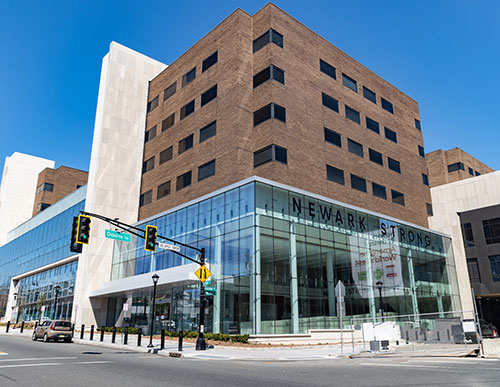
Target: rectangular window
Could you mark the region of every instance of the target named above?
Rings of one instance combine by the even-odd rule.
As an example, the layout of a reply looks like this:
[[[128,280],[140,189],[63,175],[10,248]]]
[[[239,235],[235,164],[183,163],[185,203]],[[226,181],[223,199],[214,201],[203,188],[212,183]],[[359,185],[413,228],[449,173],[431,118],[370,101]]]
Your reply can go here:
[[[180,141],[179,140],[178,149],[178,153],[179,155],[191,148],[193,147],[193,134],[192,134],[188,136]]]
[[[53,192],[54,186],[54,184],[44,182],[46,183],[43,183],[37,187],[36,194],[38,194],[44,191],[49,192]]]
[[[474,172],[472,168],[471,169],[469,166],[468,171],[471,176],[474,176]]]
[[[283,35],[272,29],[270,29],[253,41],[253,53],[257,52],[259,50],[271,42],[279,46],[279,47],[283,48]]]
[[[177,177],[176,186],[176,191],[178,191],[186,187],[191,185],[192,176],[192,172],[191,171],[184,173],[184,174]]]
[[[378,134],[380,133],[379,124],[378,122],[368,117],[366,117],[366,127],[371,130]]]
[[[352,188],[363,192],[367,192],[366,184],[366,180],[365,179],[355,175],[352,174],[350,175],[351,179],[351,186]]]
[[[389,157],[388,158],[388,165],[389,169],[396,172],[401,173],[400,164],[400,162],[393,159]]]
[[[186,86],[193,81],[196,77],[196,67],[194,68],[184,75],[183,74],[182,81],[182,87],[184,87]]]
[[[477,171],[475,171],[475,176],[479,176],[482,174]]]
[[[336,79],[336,71],[335,67],[332,66],[326,62],[320,59],[320,71],[326,74],[334,79]]]
[[[429,184],[428,175],[423,173],[422,174],[422,180],[424,185],[429,186]]]
[[[156,137],[157,127],[156,125],[145,132],[145,138],[144,142],[146,143]]]
[[[475,247],[475,245],[472,227],[471,223],[465,223],[463,224],[462,225],[462,234],[464,242],[464,247],[468,248],[473,247]]]
[[[201,129],[200,130],[200,137],[199,142],[201,143],[210,138],[216,135],[216,121],[213,121],[213,122],[209,124]]]
[[[483,220],[482,222],[486,244],[491,244],[500,243],[500,218],[493,218],[491,219]]]
[[[38,206],[38,211],[40,212],[51,206],[51,204],[45,203],[40,203]]]
[[[469,278],[471,283],[480,283],[481,281],[480,273],[479,269],[478,260],[477,258],[469,258],[467,259],[467,263]],[[490,260],[490,265],[491,263],[491,258]]]
[[[217,84],[206,91],[201,95],[201,107],[203,106],[217,97]]]
[[[171,115],[166,118],[162,121],[162,132],[166,131],[168,129],[174,125],[175,121],[175,113],[172,113]]]
[[[393,190],[391,190],[392,202],[400,205],[405,206],[405,203],[404,194],[400,192]]]
[[[364,157],[363,152],[363,148],[362,144],[350,139],[348,139],[348,151],[359,156],[363,158]]]
[[[458,162],[453,164],[448,165],[448,171],[449,173],[460,170],[465,170],[464,164],[462,162]]]
[[[357,83],[356,81],[345,74],[342,74],[342,77],[343,85],[357,93]]]
[[[152,202],[152,190],[150,190],[140,195],[140,197],[139,206],[141,207]]]
[[[370,161],[374,162],[382,166],[383,166],[383,158],[382,154],[370,148],[369,151],[369,157]]]
[[[492,255],[494,256],[489,256],[490,266],[492,275],[492,279],[495,283],[500,281],[500,255]]]
[[[325,106],[338,113],[339,111],[339,109],[338,100],[324,93],[322,93],[322,102],[323,106]]]
[[[262,149],[258,151],[254,152],[254,167],[264,164],[271,161],[278,161],[282,163],[287,164],[287,151],[286,149],[273,144]]]
[[[157,191],[157,200],[169,195],[171,192],[171,182],[169,181],[158,186]]]
[[[173,155],[173,146],[171,146],[160,152],[160,159],[159,161],[160,165],[172,159]]]
[[[195,105],[195,101],[193,100],[181,108],[180,117],[181,120],[188,116],[189,115],[194,112]]]
[[[218,51],[216,51],[202,62],[202,73],[204,72],[217,63],[218,59]]]
[[[145,173],[153,169],[154,167],[155,160],[155,156],[154,156],[149,159],[143,162],[143,171],[141,172]]]
[[[339,184],[343,185],[345,184],[344,177],[344,171],[342,170],[329,165],[326,165],[327,177],[328,180],[335,182]]]
[[[381,98],[381,104],[383,109],[391,113],[392,114],[394,114],[393,104],[385,99],[383,98]]]
[[[155,98],[153,98],[149,103],[148,101],[147,110],[148,113],[152,111],[157,107],[158,107],[159,101],[159,99],[157,95]]]
[[[428,217],[429,216],[433,216],[433,208],[431,203],[426,203],[426,208]]]
[[[423,147],[419,145],[418,146],[418,152],[421,157],[425,158],[425,154],[424,147]]]
[[[254,112],[254,127],[265,121],[269,119],[274,118],[286,123],[286,109],[274,103],[272,103]]]
[[[385,135],[386,138],[395,143],[397,143],[397,133],[386,127],[384,127]]]
[[[198,181],[200,181],[211,176],[215,175],[215,159],[198,167]]]
[[[176,87],[177,83],[175,82],[172,84],[164,90],[164,101],[173,96],[176,92]]]
[[[415,127],[419,130],[421,130],[421,125],[419,120],[417,119],[415,119]]]
[[[372,182],[372,188],[373,196],[374,196],[387,200],[386,187],[383,186],[376,183]]]
[[[360,116],[359,112],[353,109],[346,105],[345,106],[345,110],[346,118],[358,124],[360,124]]]
[[[342,147],[341,142],[341,135],[336,132],[331,130],[327,128],[324,128],[324,133],[325,141],[335,145],[339,147]]]
[[[376,98],[376,93],[375,93],[369,89],[365,87],[363,87],[363,96],[367,99],[375,104],[377,103]]]
[[[258,73],[253,77],[253,88],[257,87],[268,80],[272,79],[277,81],[283,84],[285,83],[284,76],[284,71],[274,65],[270,65],[270,66],[264,69]]]

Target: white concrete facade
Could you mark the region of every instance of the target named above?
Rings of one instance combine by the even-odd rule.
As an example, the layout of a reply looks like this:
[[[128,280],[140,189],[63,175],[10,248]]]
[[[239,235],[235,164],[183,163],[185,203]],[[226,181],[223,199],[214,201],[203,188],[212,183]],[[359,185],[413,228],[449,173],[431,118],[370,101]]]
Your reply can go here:
[[[457,273],[462,310],[467,311],[473,310],[473,305],[471,288],[469,280],[465,249],[463,240],[459,215],[457,213],[500,204],[500,171],[490,173],[431,188],[431,193],[433,208],[433,216],[429,217],[429,227],[434,230],[442,232],[451,236],[452,240],[454,256]]]
[[[109,53],[103,59],[90,164],[85,211],[119,219],[130,224],[137,221],[141,178],[143,149],[149,81],[165,69],[166,65],[145,56],[115,42],[111,42]],[[104,236],[107,224],[94,218],[91,225],[91,243],[84,246],[79,261],[75,286],[74,306],[72,315],[77,325],[84,323],[88,325],[96,324],[96,320],[105,315],[107,306],[98,299],[91,300],[89,296],[91,292],[110,280],[113,243]]]
[[[54,168],[55,161],[49,160],[16,152],[11,155],[13,156],[6,157],[3,172],[0,189],[0,246],[4,245],[7,241],[7,233],[32,217],[32,214],[38,176],[39,173],[46,168]]]

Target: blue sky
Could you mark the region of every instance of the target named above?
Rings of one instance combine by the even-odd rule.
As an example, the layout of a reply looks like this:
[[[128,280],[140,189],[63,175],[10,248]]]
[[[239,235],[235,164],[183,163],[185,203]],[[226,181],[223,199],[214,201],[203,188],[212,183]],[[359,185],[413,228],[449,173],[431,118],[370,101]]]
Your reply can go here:
[[[6,157],[16,151],[52,159],[58,164],[88,170],[102,57],[107,53],[111,41],[116,41],[166,64],[171,63],[234,10],[239,7],[252,15],[268,1],[101,1],[1,1],[0,9],[0,167]],[[495,169],[500,169],[500,121],[497,116],[500,110],[500,1],[460,0],[408,1],[384,0],[310,1],[275,1],[275,4],[370,69],[419,102],[426,151],[459,147]]]

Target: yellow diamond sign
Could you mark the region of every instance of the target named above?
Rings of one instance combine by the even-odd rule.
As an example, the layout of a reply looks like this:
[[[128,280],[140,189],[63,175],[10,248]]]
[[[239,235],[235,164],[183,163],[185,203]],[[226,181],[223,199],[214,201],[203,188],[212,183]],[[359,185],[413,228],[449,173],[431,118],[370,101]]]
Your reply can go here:
[[[202,265],[195,273],[195,274],[199,279],[202,283],[206,281],[212,274],[205,265]]]

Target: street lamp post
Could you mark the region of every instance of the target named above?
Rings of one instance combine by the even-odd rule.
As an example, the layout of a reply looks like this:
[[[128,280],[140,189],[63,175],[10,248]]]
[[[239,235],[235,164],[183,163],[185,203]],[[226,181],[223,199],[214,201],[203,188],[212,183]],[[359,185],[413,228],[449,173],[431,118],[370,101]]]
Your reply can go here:
[[[479,308],[479,313],[480,319],[483,319],[482,302],[482,298],[483,297],[479,296],[475,299],[477,299],[479,307],[478,310]]]
[[[16,303],[15,305],[17,309],[16,316],[16,324],[18,323],[19,319],[19,295],[17,292],[13,294],[14,298],[14,299]]]
[[[155,306],[156,292],[156,288],[159,277],[156,273],[152,276],[153,284],[153,299],[151,316],[150,335],[150,341],[147,347],[149,348],[153,348],[154,346],[152,342],[153,338],[154,323],[155,313]]]
[[[382,292],[383,282],[379,280],[376,284],[377,287],[379,292],[379,307],[381,319],[382,323],[383,321],[383,316],[382,299]]]
[[[60,288],[60,286],[58,285],[53,289],[55,289],[55,293],[54,308],[54,319],[57,319],[57,305],[58,295]]]

